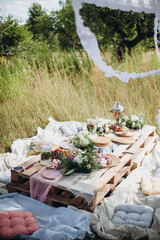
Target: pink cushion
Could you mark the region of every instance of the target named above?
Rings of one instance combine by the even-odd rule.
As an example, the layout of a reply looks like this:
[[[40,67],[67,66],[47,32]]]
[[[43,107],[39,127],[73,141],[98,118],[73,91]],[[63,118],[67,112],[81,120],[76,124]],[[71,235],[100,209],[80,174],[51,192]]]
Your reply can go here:
[[[31,212],[27,211],[10,211],[6,212],[0,212],[0,238],[3,239],[8,239],[19,234],[29,235],[33,234],[33,232],[39,229],[39,226],[34,216]]]

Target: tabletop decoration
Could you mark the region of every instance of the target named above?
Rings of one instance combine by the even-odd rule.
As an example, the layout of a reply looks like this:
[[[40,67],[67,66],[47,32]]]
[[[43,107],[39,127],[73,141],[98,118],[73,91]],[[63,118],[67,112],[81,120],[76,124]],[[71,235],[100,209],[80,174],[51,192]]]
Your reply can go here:
[[[40,164],[41,163],[43,165],[47,165],[47,164],[51,163],[51,149],[50,145],[46,144],[47,145],[42,145],[41,156]]]
[[[72,140],[73,145],[77,148],[79,148],[83,150],[87,150],[89,152],[93,151],[93,142],[90,137],[89,132],[85,131],[81,131],[81,132],[75,134]]]
[[[64,157],[61,156],[61,160],[59,166],[59,168],[63,168],[66,170],[64,174],[66,176],[68,176],[74,173],[90,173],[94,170],[102,168],[101,162],[100,161],[96,154],[95,155],[94,151],[89,152],[87,151],[83,151],[83,152],[76,154],[78,155],[71,154],[70,156]]]
[[[121,127],[121,117],[122,113],[126,108],[119,104],[121,103],[119,101],[115,101],[115,103],[112,107],[112,110],[109,111],[112,112],[115,120],[115,123],[116,127]]]
[[[96,133],[98,135],[103,135],[108,133],[109,131],[108,124],[108,120],[99,118],[97,119],[92,120],[92,119],[87,122],[87,130],[91,133],[95,134]]]
[[[128,116],[126,115],[122,118],[121,123],[123,125],[130,129],[138,130],[139,129],[143,129],[141,128],[145,125],[145,121],[142,113],[138,113],[136,114],[128,115]]]

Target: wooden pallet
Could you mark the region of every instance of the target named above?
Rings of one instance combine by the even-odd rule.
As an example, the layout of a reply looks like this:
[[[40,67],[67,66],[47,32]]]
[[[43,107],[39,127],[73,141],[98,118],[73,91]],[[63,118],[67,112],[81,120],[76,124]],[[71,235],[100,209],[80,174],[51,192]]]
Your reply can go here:
[[[124,152],[119,156],[120,160],[120,164],[114,167],[106,169],[105,173],[99,178],[94,187],[95,196],[89,206],[88,205],[87,200],[77,195],[72,194],[71,192],[66,189],[58,187],[52,186],[48,194],[47,198],[45,202],[46,203],[52,206],[59,206],[59,204],[65,205],[71,205],[76,207],[80,209],[84,209],[88,211],[92,211],[97,205],[101,203],[105,196],[110,194],[121,181],[126,177],[127,177],[131,170],[135,169],[141,165],[144,159],[152,150],[157,143],[158,137],[155,131],[156,129],[155,127],[145,126],[143,134],[138,138],[134,144],[127,149],[124,148]],[[30,191],[29,187],[30,177],[34,174],[41,168],[44,167],[40,163],[40,155],[35,157],[21,165],[27,170],[23,171],[22,170],[16,171],[11,171],[11,183],[8,184],[8,191],[11,192],[15,192],[15,191],[26,194],[26,195],[30,196]]]
[[[120,163],[118,166],[108,169],[106,169],[105,173],[100,177],[95,186],[95,196],[93,200],[89,206],[88,207],[87,201],[83,198],[77,195],[72,194],[71,192],[63,188],[53,186],[49,192],[45,203],[54,206],[56,202],[66,205],[72,205],[78,208],[83,209],[90,211],[92,211],[96,205],[98,205],[108,192],[113,191],[116,186],[128,175],[131,169],[132,165],[132,159],[131,161],[132,155],[130,154],[126,154],[125,156],[121,158]],[[36,157],[29,161],[29,165],[28,167],[26,161],[25,166],[26,168],[30,167],[29,169],[25,171],[11,171],[11,183],[8,184],[8,191],[11,192],[18,192],[22,193],[22,192],[29,196],[30,196],[29,184],[30,182],[30,177],[35,173],[41,168],[44,167],[39,163],[39,159],[40,158]],[[37,164],[35,165],[32,164]]]
[[[126,152],[130,154],[133,154],[133,163],[132,170],[136,168],[141,166],[143,161],[148,154],[151,153],[151,152],[157,143],[158,139],[158,135],[156,133],[156,127],[146,125],[143,129],[144,131],[144,132],[137,140]]]

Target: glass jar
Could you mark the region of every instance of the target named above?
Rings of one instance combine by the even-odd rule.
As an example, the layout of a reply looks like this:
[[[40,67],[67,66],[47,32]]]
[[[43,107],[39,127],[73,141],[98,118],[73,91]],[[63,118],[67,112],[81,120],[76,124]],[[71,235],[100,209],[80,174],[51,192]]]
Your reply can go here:
[[[47,145],[42,145],[41,154],[41,163],[42,165],[46,165],[51,163],[51,149],[50,145],[49,145],[45,144]]]

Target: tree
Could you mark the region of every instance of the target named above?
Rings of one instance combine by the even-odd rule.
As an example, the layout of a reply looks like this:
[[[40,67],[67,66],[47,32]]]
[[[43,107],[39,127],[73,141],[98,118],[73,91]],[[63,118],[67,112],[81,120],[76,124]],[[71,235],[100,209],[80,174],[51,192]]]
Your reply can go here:
[[[19,21],[13,18],[13,16],[9,15],[4,21],[1,17],[0,24],[0,54],[3,55],[8,55],[9,53],[11,48],[15,48],[18,47],[19,43],[25,39],[25,34],[24,27],[21,25],[19,25]]]
[[[132,48],[136,46],[141,41],[148,38],[153,38],[154,30],[154,15],[152,14],[125,12],[118,10],[114,10],[107,8],[103,8],[97,7],[93,5],[84,4],[82,9],[81,14],[84,20],[84,24],[90,27],[97,37],[98,40],[101,47],[108,47],[112,45],[121,59],[124,55],[126,48],[130,54]]]
[[[154,30],[153,32],[154,24],[154,15],[152,14],[125,12],[118,10],[114,10],[107,8],[101,8],[94,5],[88,4],[83,4],[83,7],[80,12],[84,20],[84,24],[90,28],[95,34],[98,40],[101,49],[106,49],[113,45],[113,47],[120,59],[122,59],[125,53],[126,48],[130,54],[132,48],[142,41],[146,39],[153,39]],[[59,42],[62,47],[73,46],[81,47],[80,42],[77,36],[75,24],[75,19],[73,9],[70,0],[67,0],[63,5],[60,11],[52,12],[52,19],[54,18],[53,26],[55,31],[58,35]],[[153,46],[153,40],[151,40],[152,44]]]
[[[29,8],[29,18],[27,21],[27,25],[29,30],[33,33],[33,37],[34,39],[45,40],[49,38],[50,38],[50,34],[52,30],[52,23],[50,17],[42,7],[41,5],[37,3],[33,3],[32,7]]]
[[[60,46],[64,49],[70,48],[73,47],[81,47],[80,41],[77,35],[76,30],[74,12],[71,3],[71,1],[67,0],[65,4],[61,2],[61,9],[58,11],[53,11],[52,10],[51,15],[53,30],[53,36],[57,36]]]
[[[145,40],[152,39],[150,42],[153,46],[153,37],[154,15],[152,14],[125,12],[118,10],[114,10],[107,8],[101,8],[94,5],[88,4],[83,4],[83,7],[80,12],[84,20],[84,24],[90,28],[95,34],[98,40],[101,49],[108,49],[112,47],[119,57],[120,61],[124,57],[126,48],[130,54],[132,49],[139,43]],[[60,11],[52,11],[49,16],[44,9],[42,9],[41,5],[36,3],[29,9],[29,18],[27,24],[35,39],[45,40],[51,45],[56,40],[61,48],[64,49],[72,48],[73,47],[78,49],[82,47],[79,39],[76,32],[75,19],[74,12],[72,7],[71,0],[66,0],[66,2],[64,3],[60,1],[61,7]]]

